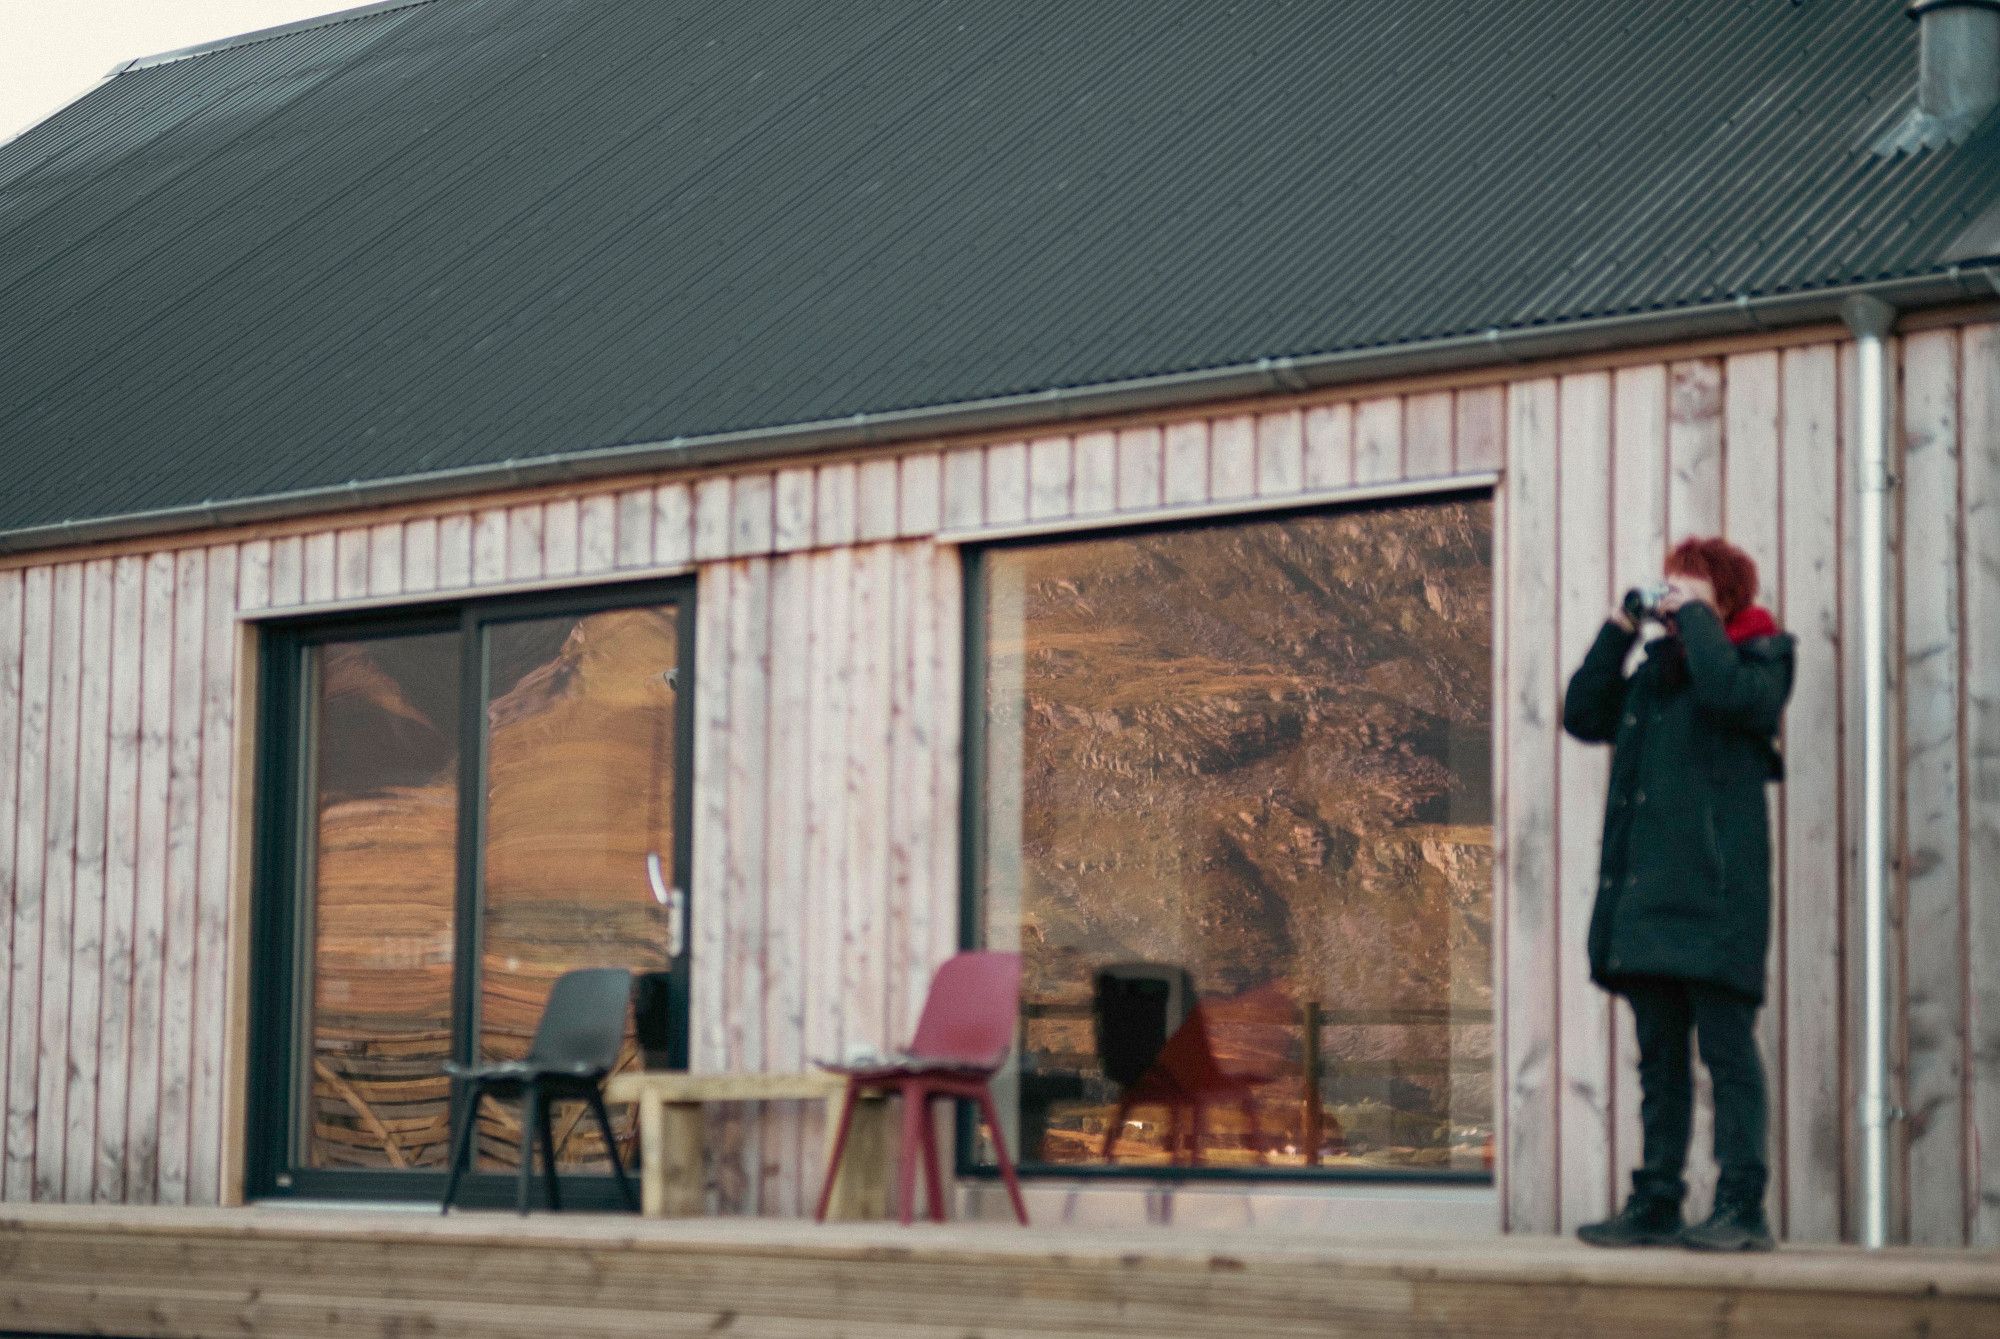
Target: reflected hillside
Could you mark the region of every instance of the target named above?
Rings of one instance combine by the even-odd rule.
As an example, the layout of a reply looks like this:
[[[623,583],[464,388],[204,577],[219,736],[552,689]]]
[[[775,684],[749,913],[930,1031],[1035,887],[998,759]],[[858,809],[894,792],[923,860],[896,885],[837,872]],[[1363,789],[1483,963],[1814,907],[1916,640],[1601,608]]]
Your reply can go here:
[[[995,557],[995,609],[1018,598],[1019,624],[991,627],[989,694],[995,757],[1019,756],[1018,854],[996,833],[989,882],[1017,878],[1033,1064],[1093,1081],[1092,974],[1106,962],[1151,961],[1185,966],[1207,1004],[1217,1056],[1227,1066],[1265,1075],[1266,1124],[1300,1139],[1304,1005],[1322,1007],[1329,1101],[1373,1102],[1406,1116],[1397,1133],[1405,1160],[1444,1155],[1455,1109],[1490,1107],[1483,1057],[1491,1053],[1490,508],[1482,502],[1214,527],[1043,547]],[[1074,1144],[1065,1155],[1059,1109],[1048,1157],[1081,1156],[1096,1101],[1069,1109]]]

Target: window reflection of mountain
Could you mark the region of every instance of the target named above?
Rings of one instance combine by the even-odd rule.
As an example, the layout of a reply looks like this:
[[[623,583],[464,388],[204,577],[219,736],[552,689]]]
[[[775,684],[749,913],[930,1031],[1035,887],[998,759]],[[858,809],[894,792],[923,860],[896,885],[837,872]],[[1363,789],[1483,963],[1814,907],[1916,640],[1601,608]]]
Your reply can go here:
[[[356,797],[400,786],[418,786],[448,778],[457,758],[457,704],[459,688],[459,638],[453,633],[330,644],[320,651],[316,752],[317,786],[323,803]]]

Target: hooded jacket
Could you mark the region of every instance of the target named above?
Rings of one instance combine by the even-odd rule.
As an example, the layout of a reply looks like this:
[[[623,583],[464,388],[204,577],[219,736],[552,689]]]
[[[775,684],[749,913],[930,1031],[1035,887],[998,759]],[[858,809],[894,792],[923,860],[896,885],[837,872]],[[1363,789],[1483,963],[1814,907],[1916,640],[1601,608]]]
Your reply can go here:
[[[1650,642],[1645,659],[1628,677],[1623,666],[1637,636],[1608,621],[1568,685],[1563,727],[1578,740],[1613,745],[1600,870],[1587,940],[1592,980],[1613,991],[1632,976],[1658,976],[1719,984],[1760,1002],[1764,996],[1771,899],[1770,832],[1764,786],[1783,777],[1776,739],[1795,671],[1795,639],[1764,618],[1731,624],[1752,634],[1733,642],[1716,613],[1705,604],[1689,603],[1675,615],[1679,635]]]

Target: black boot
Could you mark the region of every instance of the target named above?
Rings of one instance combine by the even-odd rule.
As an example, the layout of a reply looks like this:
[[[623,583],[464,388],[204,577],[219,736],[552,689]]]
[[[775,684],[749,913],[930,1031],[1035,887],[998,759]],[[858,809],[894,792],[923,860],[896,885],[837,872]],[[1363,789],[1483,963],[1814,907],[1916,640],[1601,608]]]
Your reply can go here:
[[[1771,1251],[1775,1244],[1760,1199],[1718,1195],[1714,1210],[1706,1222],[1684,1229],[1679,1236],[1680,1244],[1692,1249],[1708,1251]]]
[[[1671,1245],[1681,1238],[1683,1222],[1678,1201],[1634,1193],[1617,1215],[1605,1221],[1583,1225],[1577,1229],[1577,1237],[1587,1244],[1603,1247],[1633,1247]]]

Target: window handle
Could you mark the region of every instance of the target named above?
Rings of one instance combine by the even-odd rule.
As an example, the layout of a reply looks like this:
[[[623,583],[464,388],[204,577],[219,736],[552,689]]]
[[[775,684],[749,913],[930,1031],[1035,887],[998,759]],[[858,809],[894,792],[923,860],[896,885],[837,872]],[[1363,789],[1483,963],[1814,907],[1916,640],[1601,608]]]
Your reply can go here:
[[[685,907],[685,891],[678,887],[669,887],[664,879],[661,859],[658,851],[649,851],[646,858],[647,874],[655,900],[666,909],[669,959],[678,959],[684,951]]]

